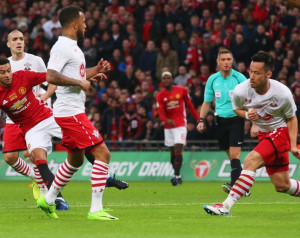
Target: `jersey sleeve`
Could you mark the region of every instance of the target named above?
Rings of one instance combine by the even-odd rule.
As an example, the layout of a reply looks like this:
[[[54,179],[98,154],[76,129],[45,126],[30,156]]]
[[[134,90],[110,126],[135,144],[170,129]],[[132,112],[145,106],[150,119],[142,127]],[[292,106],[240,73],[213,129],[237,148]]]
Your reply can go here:
[[[283,111],[286,118],[291,118],[295,115],[297,108],[294,101],[292,94],[288,88],[286,95],[285,93],[286,96],[285,101],[285,102],[283,106]]]
[[[213,81],[213,78],[211,77],[209,77],[205,87],[204,97],[204,101],[207,102],[212,102],[214,97]]]
[[[49,60],[47,69],[51,69],[56,71],[60,73],[66,64],[70,59],[69,55],[67,52],[67,50],[62,51],[57,48],[53,48],[50,53],[50,58]]]
[[[157,97],[157,107],[159,118],[164,122],[166,122],[168,118],[165,115],[164,111],[162,98],[160,94],[158,94]]]
[[[238,86],[234,89],[233,93],[232,102],[232,106],[233,110],[242,109],[243,109],[244,97],[243,99],[242,95],[240,95],[239,87]]]
[[[46,72],[38,72],[28,71],[24,71],[25,73],[26,80],[30,83],[32,87],[38,85],[39,85],[44,82],[46,81]]]
[[[38,61],[36,72],[46,72],[47,70],[47,69],[43,60],[41,59],[43,58],[37,57],[37,63]]]

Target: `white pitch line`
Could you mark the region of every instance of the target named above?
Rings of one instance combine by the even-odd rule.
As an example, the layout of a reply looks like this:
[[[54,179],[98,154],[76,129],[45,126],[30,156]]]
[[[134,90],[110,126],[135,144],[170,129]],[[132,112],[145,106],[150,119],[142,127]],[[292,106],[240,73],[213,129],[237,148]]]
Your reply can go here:
[[[161,206],[193,206],[198,205],[215,204],[210,202],[209,203],[205,203],[201,202],[199,203],[161,203],[149,204],[145,203],[139,204],[107,204],[103,206],[108,207],[142,207]],[[243,202],[239,202],[235,205],[281,205],[279,204],[286,205],[295,205],[299,204],[300,206],[300,201],[298,202],[259,202],[255,203]],[[33,208],[37,208],[37,206],[10,206],[4,207],[6,206],[1,206],[0,208],[3,209],[18,209]],[[72,204],[69,206],[74,207],[90,207],[90,205],[88,204],[78,204],[72,205]]]

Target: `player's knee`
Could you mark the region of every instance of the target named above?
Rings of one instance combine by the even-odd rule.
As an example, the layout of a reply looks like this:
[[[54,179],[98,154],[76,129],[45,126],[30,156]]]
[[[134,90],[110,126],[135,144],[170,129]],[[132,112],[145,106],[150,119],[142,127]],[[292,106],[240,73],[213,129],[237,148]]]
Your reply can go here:
[[[288,185],[282,184],[280,185],[275,185],[275,190],[278,192],[282,193],[286,193],[288,191],[289,187]]]
[[[4,153],[3,155],[4,159],[6,162],[7,163],[10,165],[12,165],[17,162],[18,158],[18,157],[19,156],[14,153]]]

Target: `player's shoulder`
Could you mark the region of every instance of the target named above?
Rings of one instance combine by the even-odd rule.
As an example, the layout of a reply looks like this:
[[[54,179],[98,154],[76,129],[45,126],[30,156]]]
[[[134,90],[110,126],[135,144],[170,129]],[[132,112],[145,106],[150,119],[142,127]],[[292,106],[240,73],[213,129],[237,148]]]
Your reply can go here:
[[[251,88],[250,85],[250,80],[247,80],[246,78],[246,80],[237,85],[236,86],[234,89],[234,91],[241,91],[241,92],[243,91]]]
[[[162,95],[165,93],[165,89],[163,89],[159,91],[156,97],[157,97],[158,100],[161,96]]]
[[[282,91],[291,93],[291,90],[285,85],[278,81],[273,79],[269,79],[270,81],[270,83],[274,89],[275,90],[278,92]],[[281,95],[283,95],[282,93]]]

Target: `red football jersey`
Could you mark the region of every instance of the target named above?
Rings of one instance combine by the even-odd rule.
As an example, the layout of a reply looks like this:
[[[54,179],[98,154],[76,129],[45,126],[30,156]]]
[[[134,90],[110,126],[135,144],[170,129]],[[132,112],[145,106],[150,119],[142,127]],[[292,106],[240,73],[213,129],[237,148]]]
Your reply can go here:
[[[186,114],[185,105],[187,106],[190,112],[196,120],[199,120],[199,116],[194,107],[190,99],[186,89],[184,87],[178,86],[173,85],[173,88],[170,92],[165,89],[158,93],[157,98],[156,98],[159,116],[161,120],[165,122],[165,128],[169,129],[179,127],[186,126]],[[167,119],[171,119],[175,122],[175,126],[171,126],[166,123]]]
[[[11,86],[8,88],[2,88],[0,85],[0,107],[11,119],[14,123],[18,124],[22,130],[24,134],[29,130],[40,122],[48,118],[52,115],[52,110],[45,106],[44,103],[36,98],[32,91],[32,87],[40,84],[46,80],[46,73],[40,73],[29,71],[18,71],[13,73]]]

